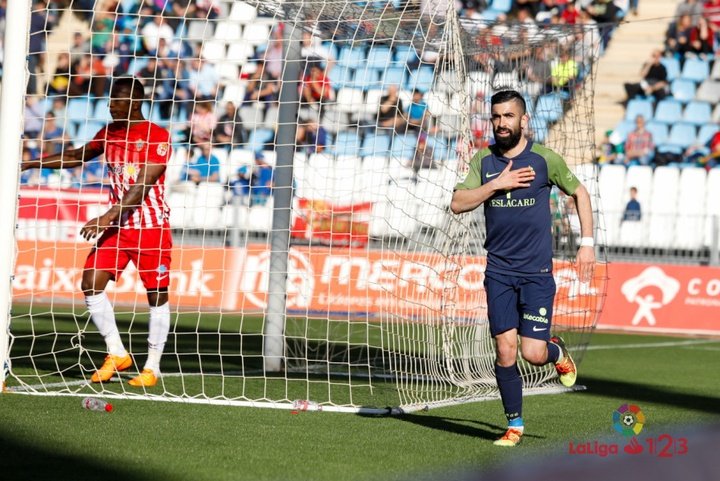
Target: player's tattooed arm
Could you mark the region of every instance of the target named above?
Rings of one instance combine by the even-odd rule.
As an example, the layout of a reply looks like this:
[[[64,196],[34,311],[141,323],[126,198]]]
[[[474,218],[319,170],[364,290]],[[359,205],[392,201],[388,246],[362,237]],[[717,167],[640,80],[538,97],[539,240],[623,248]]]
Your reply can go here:
[[[34,168],[65,169],[72,168],[80,166],[84,162],[90,160],[102,154],[104,149],[100,146],[92,146],[90,143],[76,149],[64,150],[57,154],[50,155],[37,159],[22,162],[20,170],[25,171]]]

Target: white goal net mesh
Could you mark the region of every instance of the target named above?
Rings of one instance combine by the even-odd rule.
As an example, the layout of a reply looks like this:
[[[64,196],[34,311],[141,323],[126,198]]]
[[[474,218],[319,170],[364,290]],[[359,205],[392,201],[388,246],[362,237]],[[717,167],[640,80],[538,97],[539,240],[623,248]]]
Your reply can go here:
[[[392,406],[414,409],[495,396],[494,347],[488,331],[483,275],[485,263],[483,209],[457,217],[448,210],[453,189],[474,153],[492,141],[488,101],[493,92],[510,86],[525,95],[531,120],[527,136],[561,153],[590,191],[596,215],[599,266],[591,284],[578,283],[573,264],[579,232],[573,205],[561,193],[553,197],[557,294],[553,324],[580,362],[604,299],[603,231],[593,158],[593,86],[599,39],[597,27],[486,22],[459,17],[449,3],[309,1],[297,2],[100,2],[91,10],[77,0],[65,10],[34,9],[33,16],[45,15],[40,51],[34,51],[31,34],[23,156],[29,160],[83,146],[110,121],[109,92],[116,78],[134,76],[145,85],[145,118],[171,132],[172,149],[165,174],[173,242],[170,282],[171,325],[157,386],[137,389],[125,383],[148,356],[148,302],[137,270],[132,264],[107,288],[123,342],[136,361],[132,369],[105,383],[89,382],[107,352],[105,343],[90,319],[79,286],[90,244],[78,236],[81,226],[108,208],[108,166],[101,157],[70,170],[26,170],[20,179],[16,272],[13,286],[8,390],[35,394],[117,396],[290,408],[295,400],[309,400],[330,411]],[[520,365],[526,390],[555,388],[554,369]]]

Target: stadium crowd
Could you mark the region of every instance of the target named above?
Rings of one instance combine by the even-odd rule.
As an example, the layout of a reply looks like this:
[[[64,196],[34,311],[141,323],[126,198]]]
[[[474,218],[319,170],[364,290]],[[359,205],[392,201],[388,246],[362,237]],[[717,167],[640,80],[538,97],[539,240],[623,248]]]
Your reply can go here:
[[[152,99],[146,108],[149,119],[172,129],[174,144],[187,152],[187,166],[170,181],[239,182],[243,173],[191,176],[187,174],[204,161],[201,171],[211,171],[210,161],[223,164],[235,148],[256,152],[273,151],[282,60],[283,26],[245,4],[257,16],[241,33],[220,19],[232,18],[232,3],[208,1],[77,0],[66,2],[34,1],[31,22],[28,92],[25,113],[25,150],[33,157],[85,142],[108,120],[107,97],[112,77],[132,75],[141,79]],[[454,153],[453,122],[446,124],[429,113],[427,76],[432,79],[438,60],[433,54],[390,46],[367,52],[363,58],[346,58],[344,49],[305,32],[302,42],[303,67],[297,149],[304,152],[347,153],[346,147],[358,149],[371,140],[400,137],[415,145],[422,144],[424,151],[401,149],[409,167],[431,167]],[[675,19],[668,27],[666,43],[644,66],[636,82],[627,83],[627,115],[598,148],[597,162],[658,165],[673,163],[714,166],[720,156],[720,135],[716,124],[720,94],[720,66],[714,61],[720,36],[720,0],[685,0],[678,7]],[[488,51],[519,35],[532,36],[535,28],[557,24],[584,25],[587,31],[599,23],[611,25],[637,11],[637,0],[514,0],[502,1],[464,0],[456,4],[468,30],[489,21],[491,28],[476,31],[476,42]],[[532,106],[568,100],[582,82],[593,40],[600,42],[601,51],[611,38],[612,28],[600,29],[601,38],[583,40],[574,51],[536,47],[534,54],[505,54],[502,48],[478,56],[471,63],[471,74],[506,75],[524,85]],[[375,116],[345,119],[365,125],[351,136],[342,125],[327,118],[342,102],[343,90],[358,89],[369,98],[373,86],[384,86]],[[47,44],[65,6],[70,6],[87,28],[73,34],[70,47],[49,60]],[[470,118],[476,149],[486,144],[489,137],[482,105],[486,92],[478,92]],[[67,182],[71,185],[102,184],[102,162],[95,169],[77,170]],[[542,142],[555,118],[535,114],[530,135]],[[23,183],[46,183],[55,173],[43,172],[23,177]],[[418,78],[414,84],[397,72],[407,70]],[[372,67],[373,53],[385,66]],[[5,10],[0,2],[1,29]],[[214,155],[202,154],[209,147]]]

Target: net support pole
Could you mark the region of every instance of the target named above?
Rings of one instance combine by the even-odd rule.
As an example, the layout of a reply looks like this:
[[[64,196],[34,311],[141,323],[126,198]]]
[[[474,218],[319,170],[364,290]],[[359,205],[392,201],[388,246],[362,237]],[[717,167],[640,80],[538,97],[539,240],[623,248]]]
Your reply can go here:
[[[291,22],[286,22],[283,39],[285,58],[279,97],[278,125],[276,139],[276,164],[273,176],[273,191],[274,203],[272,227],[270,242],[271,246],[267,310],[265,315],[263,352],[265,371],[276,372],[281,369],[284,356],[284,333],[286,314],[288,259],[292,198],[293,161],[294,157],[297,114],[298,114],[302,29]]]
[[[9,358],[9,341],[10,313],[15,255],[15,232],[19,163],[21,156],[21,143],[23,128],[26,58],[28,47],[28,38],[31,2],[24,0],[8,0],[7,5],[6,18],[13,20],[6,23],[4,41],[5,49],[3,67],[2,90],[0,98],[0,203],[5,209],[0,226],[0,247],[3,253],[0,257],[0,311],[0,375],[0,386],[5,382],[5,365]]]

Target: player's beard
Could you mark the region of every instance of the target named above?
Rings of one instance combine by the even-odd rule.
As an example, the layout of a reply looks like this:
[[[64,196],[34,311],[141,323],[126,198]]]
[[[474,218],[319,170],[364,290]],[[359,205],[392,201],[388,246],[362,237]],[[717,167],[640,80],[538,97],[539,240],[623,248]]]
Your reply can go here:
[[[520,127],[516,130],[512,128],[503,128],[503,130],[508,130],[510,133],[510,135],[506,137],[498,136],[498,130],[500,129],[495,129],[494,132],[495,144],[503,151],[507,151],[512,149],[517,146],[521,138],[522,134],[522,130]]]

